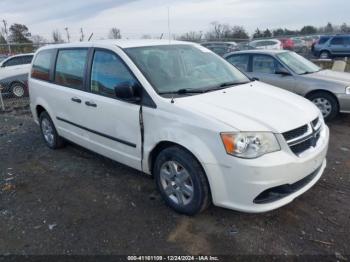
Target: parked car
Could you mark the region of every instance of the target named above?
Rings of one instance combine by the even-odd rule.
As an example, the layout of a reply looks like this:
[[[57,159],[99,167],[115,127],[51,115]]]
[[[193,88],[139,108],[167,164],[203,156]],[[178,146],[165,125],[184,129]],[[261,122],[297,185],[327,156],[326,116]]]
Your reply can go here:
[[[29,80],[30,106],[35,122],[39,124],[43,138],[48,147],[55,149],[61,147],[66,139],[100,154],[148,174],[153,174],[160,193],[168,205],[180,213],[192,215],[203,210],[212,202],[218,206],[249,212],[265,212],[285,205],[312,187],[320,178],[326,165],[326,156],[329,138],[329,131],[318,108],[304,98],[260,82],[252,81],[229,63],[207,49],[194,43],[158,40],[134,40],[118,41],[109,41],[54,45],[40,48],[35,55]]]
[[[294,52],[286,51],[257,51],[238,52],[226,55],[225,58],[232,64],[238,67],[245,72],[251,77],[257,78],[263,82],[279,87],[298,94],[307,98],[313,102],[321,111],[326,120],[332,120],[339,112],[346,113],[350,113],[350,73],[344,73],[328,70],[322,70],[315,64]]]
[[[327,59],[335,57],[339,57],[350,56],[350,35],[336,35],[334,36],[324,36],[320,38],[319,42],[315,44],[314,49],[314,55],[322,59]]]
[[[241,43],[237,44],[237,49],[238,49],[237,51],[252,50],[257,49],[254,47],[249,45],[249,43]]]
[[[294,41],[290,38],[281,38],[283,39],[278,39],[280,40],[282,44],[282,48],[286,50],[293,50],[294,48]]]
[[[252,46],[257,49],[262,49],[275,50],[279,50],[283,49],[283,46],[281,41],[276,39],[268,39],[266,40],[255,40],[250,42],[249,45]]]
[[[223,56],[223,55],[234,51],[238,51],[239,50],[237,44],[234,42],[204,42],[206,43],[201,43],[201,45],[209,49],[215,53],[221,56]]]
[[[6,55],[0,55],[0,62],[4,61],[8,56]]]
[[[291,39],[293,42],[293,49],[292,47],[291,51],[295,51],[294,52],[303,54],[307,53],[308,49],[308,47],[306,41],[305,41],[300,38],[296,37]]]
[[[24,97],[27,93],[26,83],[28,75],[30,68],[30,64],[33,58],[33,54],[22,54],[20,55],[11,56],[0,63],[0,83],[3,88],[2,93],[5,94],[11,94],[16,97]]]

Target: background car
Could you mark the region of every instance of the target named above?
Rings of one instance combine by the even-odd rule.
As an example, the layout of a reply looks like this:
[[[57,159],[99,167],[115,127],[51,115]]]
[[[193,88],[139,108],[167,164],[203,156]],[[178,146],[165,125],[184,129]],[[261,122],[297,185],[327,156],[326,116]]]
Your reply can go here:
[[[328,59],[333,57],[342,56],[350,56],[350,35],[336,35],[334,36],[322,36],[319,41],[315,44],[313,52],[315,56],[320,58],[323,59]]]
[[[284,38],[280,39],[280,40],[282,44],[283,49],[288,50],[293,50],[294,48],[294,41],[290,38]]]
[[[283,46],[281,41],[276,39],[269,39],[265,40],[255,40],[250,42],[249,45],[257,49],[262,49],[275,50],[279,50],[283,49]]]
[[[25,83],[30,69],[30,65],[33,58],[33,54],[23,54],[19,55],[13,56],[6,59],[0,63],[0,83],[3,88],[2,93],[5,94],[11,94],[15,97],[22,97],[27,94],[26,85]]]
[[[298,53],[304,54],[308,51],[308,47],[306,41],[298,37],[294,37],[296,38],[291,38],[291,40],[293,43],[293,48],[291,50]]]
[[[237,46],[239,51],[249,50],[253,50],[256,49],[256,48],[252,46],[247,43],[238,43]]]
[[[209,49],[215,53],[221,56],[234,51],[239,51],[239,49],[236,42],[206,42],[205,43],[201,43],[201,45]]]
[[[229,54],[224,58],[243,71],[252,78],[256,78],[267,83],[301,95],[312,101],[320,110],[326,120],[332,120],[339,112],[350,113],[350,73],[344,73],[328,70],[323,70],[308,60],[294,52],[288,51],[278,51],[272,50],[268,51],[258,50],[242,51]]]

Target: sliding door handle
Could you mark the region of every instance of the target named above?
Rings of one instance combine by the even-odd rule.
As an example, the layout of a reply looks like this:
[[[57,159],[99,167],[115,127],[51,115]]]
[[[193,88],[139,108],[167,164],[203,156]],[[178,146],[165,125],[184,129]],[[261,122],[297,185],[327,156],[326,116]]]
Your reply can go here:
[[[90,101],[86,101],[85,104],[90,107],[97,107],[97,104],[93,103],[95,102]]]

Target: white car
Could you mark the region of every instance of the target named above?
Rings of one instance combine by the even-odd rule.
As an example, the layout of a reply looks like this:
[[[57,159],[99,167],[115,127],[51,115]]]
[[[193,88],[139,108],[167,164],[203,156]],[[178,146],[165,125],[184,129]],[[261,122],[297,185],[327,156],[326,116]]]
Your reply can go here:
[[[17,97],[21,97],[25,95],[26,91],[26,87],[25,83],[28,76],[32,59],[34,54],[29,53],[27,54],[23,54],[12,56],[0,62],[0,83],[3,89],[2,93],[15,95],[13,96]]]
[[[282,50],[283,48],[282,42],[280,40],[274,39],[267,39],[265,40],[255,40],[250,42],[249,45],[257,49],[278,50]]]
[[[62,147],[66,139],[93,151],[155,177],[158,188],[166,203],[178,212],[193,215],[203,210],[212,202],[218,206],[248,212],[265,212],[285,205],[312,187],[320,178],[325,168],[329,137],[329,131],[318,108],[307,100],[297,95],[263,83],[251,80],[229,63],[205,48],[193,43],[161,40],[114,41],[54,45],[41,48],[35,55],[29,79],[30,106],[35,120],[40,126],[44,140],[51,149]]]

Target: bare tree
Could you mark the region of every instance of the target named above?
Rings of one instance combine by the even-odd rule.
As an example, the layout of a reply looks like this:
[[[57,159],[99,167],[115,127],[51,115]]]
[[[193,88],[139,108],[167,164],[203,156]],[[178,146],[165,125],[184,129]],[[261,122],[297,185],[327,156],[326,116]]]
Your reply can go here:
[[[67,26],[65,29],[67,37],[68,44],[70,42],[70,38],[69,29]]]
[[[31,38],[31,39],[33,43],[34,44],[38,45],[43,44],[48,42],[45,38],[39,35],[33,35]]]
[[[63,43],[64,41],[61,34],[59,30],[58,31],[57,29],[53,31],[52,34],[52,38],[54,43]]]
[[[81,37],[80,35],[80,42],[84,41],[85,37],[84,32],[82,27],[80,30]]]
[[[109,39],[120,39],[122,38],[120,29],[114,27],[113,29],[112,27],[109,33]]]
[[[179,37],[177,38],[180,40],[185,41],[198,42],[202,41],[203,33],[202,31],[197,32],[193,31],[186,33],[182,35]]]

